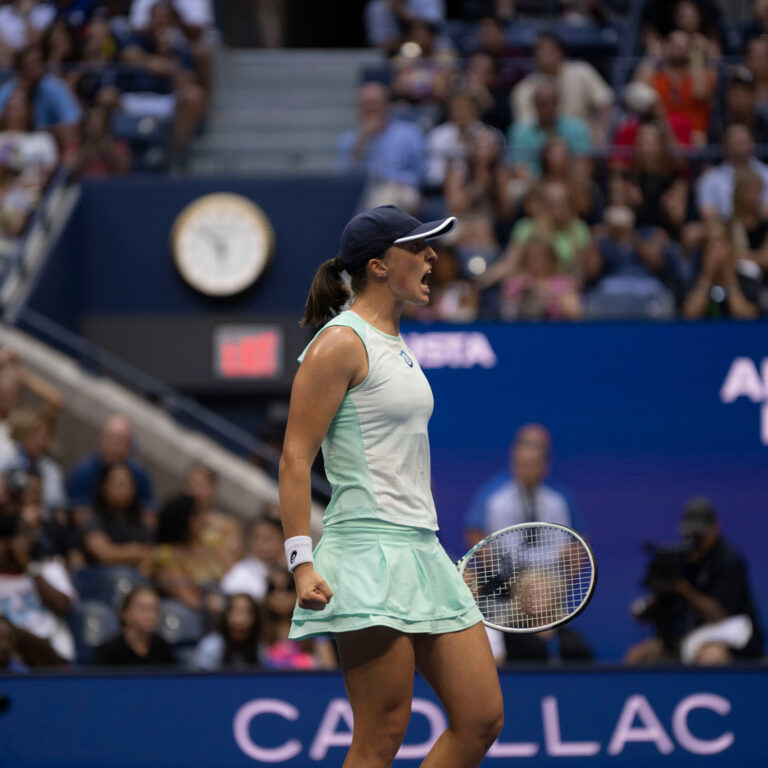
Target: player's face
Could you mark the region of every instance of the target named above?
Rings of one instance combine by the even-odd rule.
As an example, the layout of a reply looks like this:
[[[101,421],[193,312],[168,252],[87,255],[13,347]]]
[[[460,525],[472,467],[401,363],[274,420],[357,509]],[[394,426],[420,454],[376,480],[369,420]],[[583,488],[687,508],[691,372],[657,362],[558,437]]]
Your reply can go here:
[[[431,275],[433,266],[437,260],[437,255],[424,238],[394,246],[388,250],[385,262],[389,268],[388,277],[388,284],[397,301],[403,303],[422,305],[428,304],[430,294],[429,279]]]

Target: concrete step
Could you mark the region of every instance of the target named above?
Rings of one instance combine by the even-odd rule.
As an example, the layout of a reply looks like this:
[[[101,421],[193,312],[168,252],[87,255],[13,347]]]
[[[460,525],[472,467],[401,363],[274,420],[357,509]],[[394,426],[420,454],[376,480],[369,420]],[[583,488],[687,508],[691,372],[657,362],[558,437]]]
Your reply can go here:
[[[289,128],[299,125],[307,127],[322,126],[327,130],[343,130],[352,124],[347,110],[331,109],[323,107],[312,108],[306,107],[274,107],[266,110],[244,108],[212,111],[207,126],[209,132],[230,132],[234,130],[252,129],[256,130]]]
[[[209,151],[214,148],[225,150],[232,148],[239,148],[272,149],[279,151],[298,149],[304,151],[329,151],[335,148],[338,137],[338,133],[334,131],[325,131],[318,129],[307,130],[305,126],[302,130],[268,131],[246,131],[209,133],[201,137],[195,146],[200,149]]]
[[[335,159],[332,155],[314,152],[310,154],[278,152],[253,152],[232,150],[228,152],[205,154],[198,154],[191,159],[188,169],[189,173],[200,175],[213,174],[230,174],[235,175],[301,173],[322,173],[326,174],[335,172]]]

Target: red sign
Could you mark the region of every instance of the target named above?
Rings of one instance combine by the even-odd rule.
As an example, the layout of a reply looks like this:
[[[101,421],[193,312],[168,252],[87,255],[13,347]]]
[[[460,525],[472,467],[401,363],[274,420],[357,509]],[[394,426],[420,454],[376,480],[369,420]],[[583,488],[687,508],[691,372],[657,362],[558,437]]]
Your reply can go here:
[[[218,372],[222,378],[272,378],[279,373],[279,358],[281,342],[281,336],[278,330],[264,330],[259,332],[223,334],[218,338]]]

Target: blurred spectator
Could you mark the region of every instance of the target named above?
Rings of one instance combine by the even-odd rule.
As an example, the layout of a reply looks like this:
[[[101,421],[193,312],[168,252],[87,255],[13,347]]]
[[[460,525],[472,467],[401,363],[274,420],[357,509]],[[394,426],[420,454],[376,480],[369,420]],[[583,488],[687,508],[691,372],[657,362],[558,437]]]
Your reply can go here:
[[[670,120],[684,118],[690,121],[693,129],[692,142],[697,145],[703,145],[706,141],[710,121],[711,105],[714,100],[717,81],[715,74],[708,68],[703,54],[692,50],[690,36],[685,32],[677,30],[671,33],[663,43],[663,58],[646,60],[639,67],[636,78],[649,84],[656,90],[666,114]]]
[[[718,41],[721,27],[723,14],[718,0],[653,0],[645,0],[642,17],[647,51],[654,52],[654,42],[669,35],[673,30],[681,30],[690,33],[699,33],[707,39]]]
[[[741,35],[742,43],[744,47],[753,39],[762,37],[768,34],[768,0],[752,0],[752,18],[743,22],[741,30]]]
[[[64,162],[68,164],[72,163],[76,155],[77,145],[77,129],[82,113],[75,97],[68,85],[63,80],[45,72],[45,64],[41,48],[35,44],[18,52],[14,59],[15,77],[0,87],[0,111],[4,110],[5,104],[11,93],[18,89],[25,91],[32,106],[32,123],[35,130],[45,129],[51,131],[58,139]]]
[[[455,58],[452,47],[440,45],[437,26],[427,20],[420,19],[409,22],[404,44],[392,62],[393,70],[391,86],[393,101],[419,105],[423,107],[430,106],[442,107],[447,99],[452,81],[456,73]]]
[[[0,7],[0,64],[6,68],[11,64],[13,55],[27,46],[39,42],[45,31],[55,18],[56,10],[51,4],[32,0],[11,0]]]
[[[362,85],[358,92],[358,105],[359,119],[358,126],[348,130],[341,135],[338,142],[337,168],[344,173],[365,172],[372,186],[368,196],[372,199],[382,187],[390,192],[399,199],[386,201],[398,204],[402,208],[413,210],[417,207],[420,197],[419,189],[424,180],[426,154],[423,130],[412,123],[391,119],[389,113],[389,92],[385,85],[372,82]],[[363,207],[369,207],[371,200]]]
[[[46,186],[58,164],[58,148],[55,140],[51,134],[45,131],[35,131],[32,126],[31,107],[27,93],[20,88],[11,93],[6,101],[0,120],[0,157],[10,158],[20,172],[19,182],[26,187],[31,187],[39,191]]]
[[[156,20],[154,16],[155,8],[161,5],[166,16],[172,20],[178,32],[184,36],[194,58],[195,68],[199,83],[206,93],[210,91],[212,82],[211,42],[216,38],[213,30],[214,18],[212,0],[132,0],[129,21],[132,29],[140,33],[146,32],[151,29]],[[267,14],[262,11],[262,20]],[[258,5],[267,5],[265,2]]]
[[[763,206],[768,212],[768,166],[759,161],[754,154],[754,142],[747,126],[740,124],[732,124],[726,129],[724,149],[725,159],[721,164],[706,171],[699,179],[697,185],[697,199],[699,215],[704,219],[717,219],[726,220],[731,217],[733,209],[733,198],[735,175],[739,170],[750,169],[759,175],[763,180]]]
[[[539,178],[541,174],[540,156],[543,148],[549,139],[556,136],[564,140],[572,154],[576,156],[574,167],[575,174],[582,178],[590,175],[590,163],[587,157],[592,148],[589,126],[580,118],[560,113],[557,81],[541,78],[535,87],[533,97],[536,115],[533,121],[517,121],[510,127],[508,159],[516,175],[530,182]]]
[[[426,183],[430,188],[442,189],[449,166],[452,162],[466,160],[469,156],[471,140],[474,134],[483,129],[483,125],[479,120],[479,109],[477,101],[472,92],[465,89],[454,92],[448,101],[448,121],[433,128],[426,135],[426,145],[428,160],[426,175]]]
[[[122,464],[128,467],[133,477],[144,516],[148,518],[154,504],[151,479],[147,471],[133,455],[133,438],[130,422],[124,417],[118,414],[113,414],[105,422],[100,433],[98,447],[96,452],[80,460],[73,469],[68,481],[67,490],[70,504],[80,518],[87,518],[105,469],[115,464]]]
[[[527,49],[509,44],[508,28],[510,21],[499,17],[487,16],[478,21],[478,35],[476,53],[484,54],[490,58],[497,72],[497,85],[503,92],[508,94],[512,87],[522,79],[524,73],[520,62],[528,56]]]
[[[692,0],[678,0],[674,8],[673,24],[675,30],[682,31],[689,35],[690,44],[692,52],[701,55],[711,61],[715,61],[721,57],[722,53],[720,38],[720,31],[713,16],[706,16],[701,8]]]
[[[232,595],[242,593],[248,594],[259,603],[265,598],[270,570],[284,564],[284,539],[280,520],[267,515],[262,515],[251,522],[247,534],[247,553],[245,557],[230,568],[221,579],[221,588],[227,594]]]
[[[103,466],[94,499],[93,512],[82,527],[82,548],[87,560],[92,563],[104,565],[124,565],[139,566],[150,554],[149,546],[153,534],[142,518],[141,500],[137,488],[134,475],[128,465],[118,463]]]
[[[536,87],[542,79],[556,79],[560,100],[560,109],[563,114],[581,119],[589,125],[594,143],[599,145],[604,141],[609,113],[614,97],[613,92],[592,66],[585,61],[565,61],[562,43],[555,34],[543,33],[538,36],[534,52],[536,63],[536,70],[524,78],[511,92],[514,121],[531,123],[536,121],[534,98]]]
[[[68,77],[73,66],[80,58],[79,44],[75,28],[71,26],[65,18],[58,18],[48,27],[41,41],[41,45],[47,71],[67,82],[74,92],[76,84]]]
[[[711,125],[709,137],[710,144],[723,144],[727,126],[732,124],[739,123],[748,127],[755,142],[759,145],[768,145],[768,115],[758,110],[755,103],[756,87],[755,80],[749,69],[743,66],[737,66],[731,72],[724,98],[724,107],[716,116]]]
[[[603,231],[596,241],[602,267],[597,286],[590,292],[589,301],[593,314],[604,317],[670,317],[674,311],[674,299],[663,283],[667,256],[666,247],[669,239],[662,229],[652,229],[641,235],[635,227],[635,215],[628,206],[611,206],[605,210]]]
[[[636,80],[625,86],[623,93],[623,101],[628,112],[619,123],[614,136],[611,160],[611,168],[622,168],[630,165],[634,156],[634,151],[637,141],[637,134],[641,126],[650,122],[660,122],[666,126],[669,146],[676,144],[690,146],[693,140],[694,128],[690,118],[682,114],[667,115],[654,88],[647,83]]]
[[[540,521],[566,525],[582,531],[581,521],[575,517],[573,508],[564,495],[544,482],[548,473],[551,450],[551,436],[546,428],[538,424],[526,424],[517,430],[510,451],[510,464],[508,470],[495,476],[480,488],[473,500],[472,505],[465,518],[465,537],[467,546],[472,546],[488,534],[505,527],[519,523]]]
[[[39,191],[24,184],[15,158],[11,155],[0,155],[0,230],[4,236],[10,239],[16,239],[24,233],[30,218],[39,200]]]
[[[18,405],[22,385],[42,402],[40,410],[48,421],[52,423],[59,411],[63,401],[61,394],[57,389],[25,367],[21,365],[18,353],[11,349],[0,349],[0,463],[2,463],[14,453],[15,449],[10,432],[10,416]]]
[[[41,478],[42,498],[46,518],[50,519],[66,506],[66,496],[64,486],[63,473],[59,464],[48,455],[50,444],[50,424],[42,412],[31,409],[19,409],[12,418],[11,434],[15,441],[15,453],[0,465],[0,473],[15,470],[36,474]]]
[[[550,241],[539,237],[532,237],[522,248],[518,273],[506,279],[501,286],[499,304],[499,313],[504,320],[575,320],[580,318],[582,313],[580,298],[574,279],[567,275],[559,274],[556,253]]]
[[[558,136],[552,136],[541,150],[539,162],[542,174],[541,179],[542,183],[555,182],[565,185],[568,189],[572,206],[579,218],[587,220],[594,216],[602,198],[600,189],[590,175],[591,163],[587,162],[581,165],[573,157],[566,141]]]
[[[21,651],[18,645],[13,626],[5,616],[0,616],[0,674],[28,673],[30,670],[23,660]]]
[[[110,134],[109,112],[104,107],[91,107],[86,113],[82,123],[80,145],[76,168],[78,175],[86,177],[102,177],[128,173],[131,168],[131,152],[129,144],[125,140],[117,139]]]
[[[157,633],[160,622],[160,601],[158,593],[151,586],[137,586],[125,598],[120,612],[121,632],[116,636],[94,650],[93,664],[101,666],[114,666],[173,665],[175,661],[172,647]]]
[[[764,286],[768,275],[768,217],[762,204],[764,189],[763,179],[751,170],[744,170],[737,173],[734,190],[734,208],[730,228],[731,237],[739,258],[753,263],[761,269]],[[740,267],[746,266],[742,260]]]
[[[182,493],[166,501],[159,512],[156,539],[157,544],[152,553],[147,569],[148,575],[157,586],[162,594],[178,601],[195,611],[218,615],[224,605],[217,585],[224,573],[220,540],[207,530],[205,516],[197,511],[194,497]]]
[[[65,567],[56,559],[43,559],[30,528],[18,515],[2,515],[0,519],[0,611],[14,626],[28,630],[37,637],[47,641],[58,655],[67,660],[73,660],[75,655],[74,640],[63,618],[69,611],[77,596]]]
[[[441,25],[445,19],[444,0],[370,0],[365,8],[365,20],[366,36],[369,44],[379,48],[389,54],[395,53],[403,43],[405,33],[410,23],[416,20],[426,21],[436,26]]]
[[[451,162],[445,179],[444,196],[446,206],[449,213],[458,217],[459,222],[452,242],[465,269],[474,274],[482,274],[487,264],[496,260],[499,250],[495,229],[497,223],[507,220],[512,214],[507,192],[507,173],[502,160],[502,136],[496,129],[482,127],[471,137],[468,156],[464,160],[456,159]],[[483,263],[471,263],[473,258],[480,258]]]
[[[755,106],[761,112],[768,112],[768,39],[761,37],[752,40],[747,44],[745,52],[745,63],[754,78],[755,84],[755,92],[754,96]]]
[[[684,664],[717,665],[730,663],[734,658],[759,658],[762,654],[763,636],[748,581],[747,564],[741,555],[725,541],[721,534],[719,519],[712,503],[702,496],[688,501],[680,525],[680,533],[684,543],[678,550],[656,552],[643,582],[651,594],[632,608],[637,616],[654,624],[655,636],[630,648],[624,660],[630,664],[656,663],[665,659],[681,660]]]
[[[218,485],[218,477],[212,469],[202,464],[195,464],[188,470],[185,491],[194,498],[197,512],[205,518],[206,526],[221,543],[221,555],[226,568],[230,568],[243,556],[243,532],[240,520],[235,516],[216,509],[215,504]]]
[[[523,246],[532,238],[542,238],[550,240],[557,255],[558,272],[573,276],[579,283],[594,271],[592,238],[588,225],[574,214],[569,189],[560,181],[550,181],[534,188],[529,196],[528,204],[530,216],[518,221],[511,233],[510,240],[503,259],[492,266],[482,278],[484,286],[493,284],[518,271]]]
[[[295,641],[288,638],[293,611],[297,600],[293,576],[284,568],[274,568],[270,573],[265,600],[265,612],[263,661],[265,666],[274,669],[292,669],[297,670],[318,669],[330,669],[337,666],[337,661],[330,641],[324,637],[311,638],[304,641]]]
[[[628,205],[635,213],[637,228],[662,228],[672,237],[678,238],[686,221],[688,206],[689,186],[681,163],[674,158],[670,150],[668,133],[665,126],[657,122],[648,122],[640,125],[637,132],[634,156],[628,169],[623,173],[617,175],[612,186],[611,202],[620,205]]]
[[[261,613],[259,605],[250,594],[241,593],[229,595],[220,623],[221,631],[210,633],[201,639],[195,651],[194,667],[204,670],[215,670],[223,668],[233,668],[256,667],[260,665]]]
[[[121,52],[121,61],[134,66],[134,75],[122,85],[121,107],[126,113],[134,115],[148,115],[163,120],[173,120],[172,154],[175,162],[181,159],[190,137],[204,115],[206,104],[205,91],[196,80],[195,59],[175,27],[172,7],[166,1],[153,4],[149,13],[149,26],[131,38]]]
[[[702,263],[699,276],[685,300],[682,309],[683,316],[690,319],[730,317],[744,319],[756,318],[759,314],[758,303],[762,280],[759,271],[750,270],[746,272],[739,269],[736,257],[736,250],[725,226],[719,222],[710,222],[707,227],[707,232],[703,246]]]
[[[487,53],[477,52],[470,57],[466,66],[465,77],[466,87],[476,98],[481,108],[480,117],[481,122],[496,128],[505,134],[511,121],[511,115],[508,94],[508,90],[502,85],[497,61]]]
[[[594,658],[592,651],[584,637],[577,631],[570,627],[559,628],[528,634],[503,632],[486,628],[497,665],[524,663],[548,663],[554,665],[571,662],[591,662]]]
[[[438,260],[433,264],[430,282],[430,302],[427,306],[413,308],[409,315],[423,322],[437,321],[448,322],[470,322],[476,319],[478,313],[479,299],[477,291],[473,284],[462,276],[460,262],[451,248],[441,244],[437,249]]]
[[[71,548],[71,537],[66,525],[66,515],[62,509],[55,518],[46,517],[43,501],[41,476],[35,472],[25,472],[21,470],[12,470],[1,476],[10,505],[9,510],[13,513],[19,515],[23,523],[27,525],[34,542],[36,557],[42,559],[61,556],[66,558]],[[0,509],[3,505],[0,500]]]

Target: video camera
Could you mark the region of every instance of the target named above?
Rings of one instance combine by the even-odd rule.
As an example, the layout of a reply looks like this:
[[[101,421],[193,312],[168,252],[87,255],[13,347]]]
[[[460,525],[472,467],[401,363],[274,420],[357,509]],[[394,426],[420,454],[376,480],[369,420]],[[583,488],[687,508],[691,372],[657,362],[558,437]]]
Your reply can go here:
[[[695,542],[686,540],[683,544],[663,545],[648,542],[643,545],[643,550],[652,556],[642,583],[647,588],[656,594],[663,594],[671,591],[675,582],[684,576],[685,567],[691,553],[695,548]]]

